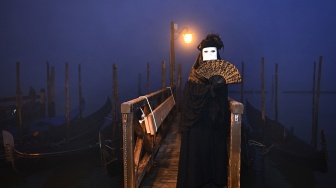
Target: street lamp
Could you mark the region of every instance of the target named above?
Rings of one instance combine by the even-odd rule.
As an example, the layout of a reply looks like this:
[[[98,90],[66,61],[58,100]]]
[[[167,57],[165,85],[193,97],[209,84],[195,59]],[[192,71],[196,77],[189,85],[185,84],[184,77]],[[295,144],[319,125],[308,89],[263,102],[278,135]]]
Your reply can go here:
[[[182,28],[181,31],[177,32],[177,24],[174,24],[173,20],[171,23],[171,42],[170,63],[170,85],[171,87],[175,85],[175,52],[174,41],[179,38],[179,37],[182,33],[184,41],[184,42],[188,44],[192,42],[192,33],[190,32],[189,31],[187,27]],[[175,32],[177,35],[176,39],[175,37]]]

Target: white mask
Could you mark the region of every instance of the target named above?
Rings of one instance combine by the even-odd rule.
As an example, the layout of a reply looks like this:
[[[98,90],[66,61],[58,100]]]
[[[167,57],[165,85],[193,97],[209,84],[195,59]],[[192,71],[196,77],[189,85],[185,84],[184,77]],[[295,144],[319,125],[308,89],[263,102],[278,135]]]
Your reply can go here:
[[[217,48],[215,47],[205,47],[207,48],[203,48],[202,51],[203,61],[212,60],[217,60]]]

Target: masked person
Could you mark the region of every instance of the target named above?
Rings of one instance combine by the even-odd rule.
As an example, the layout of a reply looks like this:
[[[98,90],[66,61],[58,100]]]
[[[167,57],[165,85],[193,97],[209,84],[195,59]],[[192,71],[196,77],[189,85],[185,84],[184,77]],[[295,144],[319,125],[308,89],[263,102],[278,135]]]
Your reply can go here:
[[[218,76],[214,76],[207,79],[196,72],[197,68],[208,60],[220,60],[219,50],[225,47],[218,34],[209,34],[198,46],[200,53],[192,67],[187,81],[185,85],[182,103],[181,120],[180,130],[181,134],[181,144],[177,184],[177,188],[219,187],[223,187],[227,185],[228,152],[227,147],[227,141],[229,134],[230,120],[230,116],[228,96],[228,88],[224,78]]]

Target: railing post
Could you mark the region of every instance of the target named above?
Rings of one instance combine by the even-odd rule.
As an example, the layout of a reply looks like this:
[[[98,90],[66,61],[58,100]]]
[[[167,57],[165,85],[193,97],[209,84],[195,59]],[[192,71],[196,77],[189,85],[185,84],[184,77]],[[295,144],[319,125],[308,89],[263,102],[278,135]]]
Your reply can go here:
[[[133,112],[131,112],[131,107],[129,103],[122,103],[121,108],[122,117],[123,131],[123,151],[124,181],[124,187],[127,188],[135,188],[135,179],[134,160],[133,162],[134,156],[134,136],[133,116]]]
[[[241,128],[242,116],[244,107],[242,103],[235,101],[230,101],[231,121],[229,145],[229,158],[228,179],[228,188],[240,188],[240,177],[241,157]]]

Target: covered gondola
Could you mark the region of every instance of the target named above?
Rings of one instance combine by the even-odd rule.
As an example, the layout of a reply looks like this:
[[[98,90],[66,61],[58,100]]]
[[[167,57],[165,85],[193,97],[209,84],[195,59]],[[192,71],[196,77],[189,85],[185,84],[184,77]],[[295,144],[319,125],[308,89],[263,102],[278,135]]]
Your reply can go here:
[[[68,125],[66,123],[59,126],[50,126],[50,129],[42,131],[37,135],[25,138],[19,141],[20,143],[14,141],[14,139],[11,133],[7,131],[3,131],[3,137],[5,149],[5,155],[6,161],[10,163],[14,168],[18,167],[20,168],[29,165],[39,163],[48,164],[55,164],[56,161],[70,158],[75,156],[80,158],[82,154],[87,155],[95,151],[99,154],[98,133],[105,119],[111,111],[112,105],[110,98],[108,98],[102,107],[90,115],[83,119],[77,118]]]
[[[246,110],[246,114],[248,123],[253,129],[253,140],[249,141],[250,144],[260,146],[262,149],[262,153],[271,159],[275,161],[281,159],[281,161],[286,161],[304,168],[310,169],[314,171],[327,172],[328,168],[328,152],[327,147],[326,136],[324,130],[321,131],[321,141],[322,145],[320,150],[316,150],[312,145],[304,141],[295,135],[291,130],[287,128],[279,122],[271,119],[265,116],[265,121],[262,120],[261,112],[254,107],[247,101],[245,106]]]

